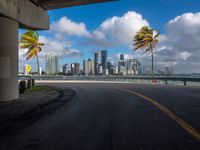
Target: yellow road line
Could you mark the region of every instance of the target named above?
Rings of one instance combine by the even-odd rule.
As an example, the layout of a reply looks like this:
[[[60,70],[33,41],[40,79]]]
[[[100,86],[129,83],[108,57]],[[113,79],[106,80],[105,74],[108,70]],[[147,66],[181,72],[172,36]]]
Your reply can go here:
[[[134,91],[129,90],[125,89],[117,88],[113,88],[116,89],[130,93],[134,94],[135,95],[144,99],[149,102],[155,106],[161,111],[168,115],[170,117],[175,121],[183,128],[193,137],[200,142],[200,132],[199,132],[186,122],[182,119],[179,117],[174,113],[167,108],[162,105],[154,100],[148,97]]]

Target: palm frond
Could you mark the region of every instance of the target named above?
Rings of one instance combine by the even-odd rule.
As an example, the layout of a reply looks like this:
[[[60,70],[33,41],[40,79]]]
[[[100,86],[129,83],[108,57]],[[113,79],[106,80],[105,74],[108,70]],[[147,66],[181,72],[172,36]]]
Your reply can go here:
[[[20,36],[21,40],[28,42],[33,43],[37,42],[36,39],[33,38],[33,37],[23,34],[22,36],[21,34],[21,38]]]
[[[34,48],[30,49],[29,50],[27,53],[27,60],[31,58],[36,56],[38,52],[37,48],[33,47]]]
[[[158,31],[156,35],[154,37],[153,34],[154,30],[148,27],[149,26],[145,26],[141,28],[140,31],[138,31],[134,37],[133,42],[134,40],[133,47],[134,45],[134,50],[143,49],[147,48],[146,49],[145,51],[147,52],[150,52],[152,48],[154,48],[157,43],[158,43],[158,39],[155,39],[159,36],[160,32]]]
[[[28,48],[33,45],[31,44],[33,43],[22,43],[24,44],[20,44],[20,47],[21,49]]]
[[[160,31],[158,30],[156,35],[153,37],[156,38],[160,35]]]
[[[44,46],[44,43],[38,43],[39,46]]]

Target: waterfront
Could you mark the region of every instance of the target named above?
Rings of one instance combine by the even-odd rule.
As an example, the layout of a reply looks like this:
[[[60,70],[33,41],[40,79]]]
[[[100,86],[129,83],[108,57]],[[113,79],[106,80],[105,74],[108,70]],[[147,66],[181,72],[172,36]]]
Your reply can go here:
[[[152,79],[152,76],[129,76],[71,76],[53,75],[44,75],[40,77],[36,76],[25,76],[21,75],[20,77],[19,75],[19,80],[24,80],[30,77],[36,80],[48,80],[57,81],[55,80],[62,81],[66,81],[86,82],[98,82],[117,83],[124,83],[143,84],[152,84],[167,85],[165,84],[174,85],[181,85],[196,86],[200,86],[200,77],[198,76],[154,76]]]

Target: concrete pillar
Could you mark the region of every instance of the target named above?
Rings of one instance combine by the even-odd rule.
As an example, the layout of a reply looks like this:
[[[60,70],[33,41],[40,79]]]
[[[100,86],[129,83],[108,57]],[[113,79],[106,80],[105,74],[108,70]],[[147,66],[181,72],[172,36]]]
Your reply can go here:
[[[19,25],[18,27],[18,22],[15,21],[4,17],[0,17],[0,101],[7,101],[15,99],[19,98],[18,97],[18,31]]]

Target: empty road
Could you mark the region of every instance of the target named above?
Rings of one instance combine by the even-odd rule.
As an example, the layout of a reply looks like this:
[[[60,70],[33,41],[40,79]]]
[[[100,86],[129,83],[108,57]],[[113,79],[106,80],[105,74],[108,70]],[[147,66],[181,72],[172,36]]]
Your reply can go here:
[[[57,108],[48,112],[23,128],[12,129],[6,134],[0,137],[0,150],[24,150],[28,149],[49,150],[200,150],[200,88],[195,87],[147,85],[120,84],[92,83],[48,83],[50,85],[64,89],[70,88],[75,91],[74,97],[67,101]],[[21,123],[26,122],[26,119],[19,122]],[[65,96],[62,100],[68,99]],[[47,109],[43,111],[49,111]]]

